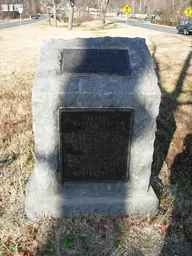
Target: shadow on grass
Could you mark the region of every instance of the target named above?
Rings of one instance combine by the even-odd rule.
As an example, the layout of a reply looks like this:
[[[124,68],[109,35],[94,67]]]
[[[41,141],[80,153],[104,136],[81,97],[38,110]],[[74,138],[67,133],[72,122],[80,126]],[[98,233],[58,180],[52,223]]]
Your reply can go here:
[[[192,211],[192,204],[190,201],[192,194],[192,153],[191,149],[192,145],[192,134],[184,134],[184,151],[181,153],[176,155],[173,163],[170,168],[170,183],[173,200],[173,204],[171,220],[165,236],[164,245],[160,255],[164,256],[181,255],[191,255],[192,248],[186,239],[192,240],[192,228],[189,228],[192,223],[191,215]],[[176,85],[175,89],[172,93],[168,93],[163,87],[161,83],[160,67],[156,57],[157,47],[153,41],[153,57],[160,88],[162,93],[162,97],[160,106],[159,115],[157,119],[157,127],[156,138],[154,146],[154,155],[152,167],[152,177],[151,182],[160,199],[165,192],[162,181],[158,177],[164,164],[166,162],[169,149],[175,132],[177,127],[176,121],[174,116],[180,103],[178,103],[178,98],[182,91],[183,84],[189,68],[192,57],[192,51],[189,52],[179,76]],[[191,99],[184,104],[191,105]]]
[[[174,116],[178,105],[181,105],[181,103],[178,103],[177,99],[181,93],[184,80],[187,74],[187,71],[189,67],[192,56],[192,50],[188,55],[184,65],[180,73],[179,77],[177,81],[175,90],[171,93],[169,93],[162,87],[161,80],[159,64],[156,58],[156,54],[157,48],[153,42],[153,59],[154,61],[156,74],[158,78],[159,84],[160,90],[161,88],[162,97],[159,111],[159,115],[157,119],[157,127],[156,138],[154,148],[155,148],[153,165],[152,166],[152,171],[153,175],[158,176],[165,160],[168,152],[169,147],[176,129],[176,122]],[[190,104],[190,102],[186,102],[185,104]]]
[[[55,221],[55,226],[52,231],[47,239],[45,244],[40,247],[37,251],[35,255],[38,256],[58,256],[62,255],[85,256],[93,255],[91,256],[113,256],[118,255],[137,256],[141,256],[145,255],[138,249],[137,241],[134,241],[135,237],[130,237],[131,242],[129,246],[125,250],[124,245],[125,242],[122,230],[125,230],[124,221],[121,219],[122,215],[98,214],[82,215],[75,213],[74,215],[72,214],[68,217],[64,217],[59,219]]]
[[[171,185],[174,190],[174,206],[172,214],[172,218],[168,228],[166,237],[165,238],[165,244],[161,252],[160,256],[168,256],[177,255],[190,256],[192,251],[192,204],[191,200],[192,196],[192,133],[186,135],[183,144],[183,152],[176,155],[176,156],[171,167]]]

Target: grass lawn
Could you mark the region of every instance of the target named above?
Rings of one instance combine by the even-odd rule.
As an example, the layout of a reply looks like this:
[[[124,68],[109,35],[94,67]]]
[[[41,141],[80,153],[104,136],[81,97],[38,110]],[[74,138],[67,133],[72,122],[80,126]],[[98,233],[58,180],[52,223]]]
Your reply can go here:
[[[0,73],[0,158],[0,256],[19,255],[23,256],[46,255],[69,255],[76,256],[93,255],[98,256],[105,255],[154,256],[191,255],[192,245],[192,133],[192,42],[181,35],[175,36],[134,27],[97,30],[80,31],[80,30],[68,31],[64,28],[57,28],[40,25],[32,25],[1,31],[0,40],[0,50],[1,54]],[[101,36],[135,37],[137,36],[146,38],[154,63],[154,67],[158,77],[162,95],[159,116],[157,122],[158,129],[156,135],[155,148],[151,182],[160,200],[159,214],[155,217],[119,214],[93,214],[82,216],[75,213],[68,217],[59,219],[46,218],[36,222],[28,220],[25,215],[24,208],[25,190],[27,181],[34,164],[31,101],[31,91],[41,44],[42,40],[54,38],[95,37]]]

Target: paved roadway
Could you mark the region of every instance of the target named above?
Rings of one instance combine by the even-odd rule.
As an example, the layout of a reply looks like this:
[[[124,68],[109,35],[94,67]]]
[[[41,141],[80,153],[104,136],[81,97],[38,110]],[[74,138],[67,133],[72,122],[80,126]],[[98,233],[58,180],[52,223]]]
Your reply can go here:
[[[157,31],[164,32],[172,34],[177,34],[176,29],[175,27],[163,26],[158,25],[154,25],[148,22],[136,20],[128,19],[127,24],[128,25],[134,26]],[[107,20],[118,23],[126,24],[126,17],[122,17],[106,16]]]
[[[20,26],[20,21],[14,21],[12,22],[0,22],[0,29],[4,29],[14,27]],[[34,19],[36,20],[31,19],[23,20],[21,22],[22,25],[32,24],[43,20],[47,17],[42,16],[38,19]]]
[[[156,25],[152,24],[148,22],[136,20],[130,19],[128,19],[127,24],[127,25],[134,26],[157,31],[164,32],[172,34],[176,34],[177,33],[175,27],[164,26]],[[0,29],[10,28],[13,27],[20,26],[20,21],[16,21],[12,22],[4,22],[0,23]],[[113,22],[119,23],[126,24],[126,17],[107,16],[106,19]],[[27,20],[22,20],[22,25],[32,24],[43,20],[46,19],[46,15],[42,16],[38,19],[35,20],[31,19]]]

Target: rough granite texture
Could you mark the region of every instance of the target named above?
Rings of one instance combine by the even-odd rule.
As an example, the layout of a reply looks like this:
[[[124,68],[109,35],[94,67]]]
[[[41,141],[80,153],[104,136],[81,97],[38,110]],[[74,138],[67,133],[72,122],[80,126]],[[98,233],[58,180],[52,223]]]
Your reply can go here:
[[[44,41],[41,52],[34,85],[32,95],[33,126],[35,141],[35,167],[28,182],[25,206],[27,216],[32,219],[37,219],[44,216],[60,217],[74,211],[85,213],[92,212],[137,212],[151,214],[156,214],[158,207],[158,200],[152,189],[149,185],[153,155],[156,126],[156,119],[159,112],[160,96],[160,91],[157,82],[157,78],[154,71],[152,59],[149,52],[144,39],[140,38],[99,38],[64,40],[56,40]],[[58,181],[59,150],[58,117],[58,111],[59,107],[78,108],[134,108],[134,121],[132,135],[129,174],[129,181],[126,183],[107,183],[79,184],[67,183],[60,185]],[[61,66],[63,50],[65,48],[128,49],[129,52],[132,71],[131,77],[110,76],[68,76],[61,73]]]

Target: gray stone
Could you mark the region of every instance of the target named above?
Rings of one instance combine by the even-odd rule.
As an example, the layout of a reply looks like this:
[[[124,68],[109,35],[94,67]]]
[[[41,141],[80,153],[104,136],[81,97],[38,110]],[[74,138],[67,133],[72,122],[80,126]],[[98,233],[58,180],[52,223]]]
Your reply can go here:
[[[64,40],[57,40],[45,41],[42,47],[34,85],[32,93],[33,122],[33,126],[35,141],[35,166],[30,178],[27,188],[25,207],[27,216],[32,219],[36,219],[45,216],[61,217],[68,214],[72,211],[76,211],[84,213],[93,212],[135,212],[151,214],[156,214],[158,207],[158,200],[149,184],[154,147],[154,143],[156,127],[156,119],[159,111],[160,97],[160,92],[157,82],[157,78],[154,71],[152,59],[149,52],[144,39],[138,38],[131,39],[127,38],[99,38]],[[126,183],[109,183],[77,184],[65,183],[62,185],[58,182],[59,162],[59,154],[58,111],[59,107],[74,108],[132,108],[134,111],[134,120],[131,145],[129,173],[129,181]],[[132,74],[130,77],[122,76],[71,76],[61,73],[61,62],[63,49],[77,49],[128,49],[130,57],[130,61],[132,69]]]

